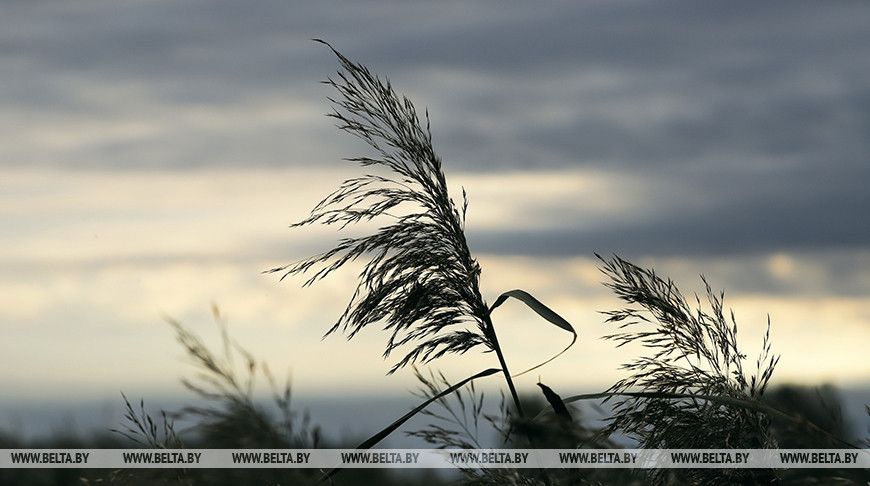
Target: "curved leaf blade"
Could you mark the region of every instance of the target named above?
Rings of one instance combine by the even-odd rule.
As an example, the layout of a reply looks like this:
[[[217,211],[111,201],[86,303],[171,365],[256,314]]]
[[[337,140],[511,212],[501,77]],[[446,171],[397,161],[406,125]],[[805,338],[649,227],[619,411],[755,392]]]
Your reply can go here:
[[[510,296],[523,302],[540,316],[555,325],[571,333],[576,335],[575,331],[569,322],[553,311],[530,294],[520,289],[514,289],[501,294],[490,308],[490,314],[496,308],[503,304]]]
[[[437,395],[424,402],[357,446],[356,449],[364,450],[372,447],[397,429],[415,415],[420,412],[433,402],[441,398],[454,392],[469,382],[479,378],[485,377],[502,371],[501,369],[495,368],[489,368],[463,380],[446,389]],[[325,481],[343,469],[339,466],[328,471],[320,478],[318,482]]]
[[[552,361],[560,356],[573,346],[577,339],[577,334],[572,325],[558,314],[527,292],[519,289],[515,289],[503,293],[498,297],[489,310],[490,314],[495,309],[501,305],[509,298],[514,298],[521,301],[541,317],[560,328],[571,333],[573,337],[569,345],[552,357],[522,372],[512,375],[514,378],[534,370]]]

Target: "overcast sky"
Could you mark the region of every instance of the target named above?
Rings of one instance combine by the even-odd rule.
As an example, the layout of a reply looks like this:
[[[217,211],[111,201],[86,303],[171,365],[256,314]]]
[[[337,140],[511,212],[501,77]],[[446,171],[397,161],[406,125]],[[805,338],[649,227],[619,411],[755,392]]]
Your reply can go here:
[[[865,344],[870,340],[870,60],[870,7],[861,2],[770,1],[758,2],[597,1],[491,2],[375,0],[370,2],[19,0],[4,2],[0,19],[0,181],[0,304],[0,386],[23,396],[50,396],[59,389],[113,395],[120,389],[158,389],[186,371],[162,314],[179,318],[208,336],[210,303],[219,303],[245,343],[277,369],[293,368],[299,387],[401,388],[410,381],[385,377],[382,336],[321,340],[354,289],[352,272],[309,290],[259,272],[327,248],[336,235],[318,230],[299,234],[287,229],[342,180],[361,173],[343,159],[365,149],[328,119],[330,88],[321,83],[339,67],[328,48],[309,39],[319,38],[383,76],[430,114],[434,142],[454,195],[462,185],[469,193],[468,237],[482,264],[487,296],[519,286],[551,304],[590,334],[550,376],[569,387],[584,365],[608,370],[576,386],[608,386],[626,357],[596,339],[607,332],[597,312],[617,304],[603,290],[592,253],[618,253],[674,277],[688,295],[702,288],[696,275],[705,273],[747,320],[747,342],[757,347],[769,312],[783,380],[856,382],[870,378]],[[529,345],[528,334],[516,334],[516,361],[533,363],[561,348]],[[529,317],[517,309],[504,311],[506,322],[522,322]],[[323,353],[341,353],[344,360],[325,367]]]
[[[319,84],[336,66],[327,49],[307,40],[317,36],[395,81],[397,87],[431,109],[435,135],[448,171],[494,173],[521,170],[595,170],[650,182],[645,206],[662,209],[650,217],[590,229],[567,203],[549,209],[578,223],[554,233],[549,229],[504,235],[502,230],[479,234],[480,251],[547,254],[587,254],[589,250],[667,254],[777,251],[828,248],[866,248],[870,226],[863,223],[870,204],[868,151],[870,124],[869,8],[854,2],[687,3],[683,2],[549,2],[546,8],[518,2],[496,10],[479,2],[370,2],[364,9],[291,2],[153,2],[63,2],[14,2],[6,6],[2,33],[2,166],[114,170],[279,167],[333,164],[340,159],[321,147],[355,147],[329,129]],[[631,199],[633,186],[621,190]]]

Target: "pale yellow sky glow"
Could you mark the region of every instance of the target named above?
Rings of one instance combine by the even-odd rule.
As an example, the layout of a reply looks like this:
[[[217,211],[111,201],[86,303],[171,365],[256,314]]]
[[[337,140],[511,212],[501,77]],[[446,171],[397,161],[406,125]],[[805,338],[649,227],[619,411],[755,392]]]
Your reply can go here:
[[[345,168],[322,170],[290,169],[101,172],[7,169],[0,183],[0,315],[4,332],[0,353],[7,365],[0,368],[0,384],[6,396],[43,397],[74,394],[115,396],[122,389],[134,396],[181,392],[177,378],[192,373],[162,316],[178,319],[211,342],[217,342],[209,307],[215,302],[229,321],[231,335],[281,376],[290,369],[298,392],[336,394],[377,390],[401,391],[416,386],[409,370],[385,377],[392,362],[380,359],[387,338],[373,326],[348,343],[339,335],[319,340],[343,310],[353,290],[355,273],[350,267],[309,288],[299,288],[305,279],[264,275],[259,272],[327,249],[337,235],[331,228],[293,230],[286,228],[358,168],[349,163]],[[698,273],[705,274],[715,289],[726,289],[726,305],[734,309],[751,370],[770,314],[773,351],[783,356],[772,381],[849,384],[870,379],[866,345],[870,340],[870,300],[865,296],[845,296],[827,292],[824,287],[839,276],[819,259],[851,260],[866,266],[869,252],[854,251],[836,255],[775,254],[744,257],[650,259],[636,262],[673,278],[687,296],[704,291]],[[530,292],[573,323],[579,334],[578,345],[549,365],[519,379],[519,386],[531,392],[538,377],[567,394],[605,388],[623,376],[617,366],[642,352],[639,348],[617,350],[599,337],[610,332],[598,311],[616,308],[620,303],[605,290],[592,251],[607,252],[607,248],[588,248],[588,256],[540,258],[477,254],[483,270],[482,291],[490,303],[501,292],[518,287]],[[469,232],[476,228],[542,228],[581,223],[585,211],[629,222],[642,207],[631,199],[611,204],[611,189],[618,183],[607,173],[576,171],[447,176],[454,194],[462,184],[469,193]],[[511,369],[517,372],[548,357],[566,345],[570,336],[538,319],[519,304],[509,303],[496,311],[495,320]],[[460,358],[446,357],[433,365],[457,380],[496,363],[494,356],[472,352]],[[754,279],[778,280],[786,287],[778,292],[761,292],[746,284]],[[569,221],[552,214],[576,206]]]

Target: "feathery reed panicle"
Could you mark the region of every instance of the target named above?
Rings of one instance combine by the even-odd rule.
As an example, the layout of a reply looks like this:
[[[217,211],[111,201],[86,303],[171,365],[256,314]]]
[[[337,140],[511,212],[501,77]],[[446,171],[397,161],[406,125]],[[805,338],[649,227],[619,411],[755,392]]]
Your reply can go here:
[[[606,285],[631,307],[606,313],[608,322],[621,323],[620,329],[632,329],[603,337],[623,345],[636,342],[651,350],[650,354],[621,366],[633,374],[613,385],[609,391],[616,396],[630,396],[630,392],[642,392],[618,402],[606,432],[620,431],[638,440],[643,448],[687,449],[696,448],[766,448],[776,446],[770,430],[770,417],[745,404],[760,402],[779,357],[770,355],[769,324],[757,363],[757,372],[748,378],[742,365],[746,357],[737,347],[737,326],[732,312],[730,321],[724,316],[723,304],[724,292],[716,295],[703,277],[712,313],[702,311],[700,298],[696,295],[697,309],[693,311],[674,283],[618,257],[608,261],[598,256],[604,263],[602,270],[611,280]],[[690,470],[687,475],[703,484],[753,483],[756,474],[748,470],[722,471]],[[650,472],[653,484],[666,483],[666,470]],[[770,473],[761,471],[756,476],[765,476]],[[685,397],[675,400],[677,393]]]
[[[646,347],[656,350],[652,357],[646,357],[624,367],[636,373],[631,378],[620,381],[615,387],[625,389],[638,385],[645,387],[655,386],[664,391],[679,393],[691,391],[701,391],[708,394],[727,393],[758,399],[764,392],[778,358],[770,356],[769,325],[764,340],[762,354],[757,361],[758,373],[748,379],[742,368],[746,356],[739,351],[737,345],[737,326],[732,312],[730,325],[724,316],[723,293],[715,295],[703,275],[707,299],[711,305],[712,315],[702,311],[700,298],[696,295],[698,309],[693,312],[685,299],[671,280],[664,281],[651,270],[642,269],[616,256],[612,261],[605,261],[603,272],[612,279],[607,285],[622,299],[631,304],[638,304],[659,323],[652,331],[625,332],[604,337],[622,345],[638,340]],[[627,328],[643,322],[651,322],[640,309],[629,308],[621,310],[605,312],[609,317],[606,322],[626,322],[619,328]]]
[[[424,128],[411,101],[396,94],[389,82],[382,81],[365,67],[352,62],[325,42],[321,41],[332,49],[343,67],[337,78],[325,80],[341,94],[340,100],[331,99],[335,109],[329,116],[339,120],[339,128],[362,139],[376,151],[376,156],[347,159],[365,166],[380,166],[391,170],[389,176],[369,174],[347,180],[315,207],[307,218],[292,226],[296,227],[316,223],[345,226],[382,217],[391,221],[367,237],[341,239],[335,248],[297,263],[270,270],[290,275],[315,271],[305,285],[320,279],[349,262],[362,257],[368,260],[359,277],[359,283],[346,309],[327,335],[341,329],[351,338],[368,324],[382,320],[391,334],[383,357],[403,345],[412,343],[416,346],[393,366],[389,373],[415,361],[428,362],[449,353],[463,353],[481,344],[491,350],[493,346],[487,330],[489,313],[478,288],[480,269],[470,253],[464,233],[464,219],[467,203],[463,189],[463,205],[460,211],[449,196],[441,161],[433,150],[427,112]],[[391,209],[404,215],[390,215]]]

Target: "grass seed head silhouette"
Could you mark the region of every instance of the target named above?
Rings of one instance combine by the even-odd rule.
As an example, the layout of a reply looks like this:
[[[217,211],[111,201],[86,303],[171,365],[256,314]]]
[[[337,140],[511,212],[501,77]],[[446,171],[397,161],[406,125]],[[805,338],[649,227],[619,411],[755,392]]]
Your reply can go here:
[[[464,353],[479,345],[494,349],[487,327],[489,311],[478,289],[480,269],[470,253],[464,233],[464,222],[467,203],[464,192],[461,211],[450,197],[440,159],[433,150],[427,112],[424,129],[411,100],[397,95],[388,81],[382,81],[364,66],[354,63],[323,41],[338,57],[342,68],[337,77],[325,80],[340,93],[340,99],[331,99],[335,110],[329,115],[339,121],[339,128],[360,138],[373,148],[377,156],[346,159],[367,166],[385,167],[392,172],[385,176],[369,174],[347,180],[314,208],[308,217],[292,226],[302,226],[317,223],[345,226],[383,216],[393,220],[370,236],[343,239],[331,250],[296,263],[271,270],[291,275],[314,271],[306,286],[350,262],[364,256],[368,259],[356,289],[345,311],[326,335],[341,329],[351,338],[368,324],[382,320],[390,334],[384,357],[403,345],[414,344],[413,348],[391,368],[390,373],[418,360],[425,363],[449,353]],[[412,204],[416,209],[400,217],[388,213],[401,205],[403,209]]]
[[[724,309],[724,292],[717,295],[702,276],[711,312],[702,311],[701,298],[694,296],[698,307],[694,311],[673,282],[659,277],[651,270],[641,268],[617,256],[607,261],[599,256],[603,263],[602,271],[611,279],[606,285],[630,306],[623,309],[605,312],[608,322],[620,324],[621,332],[603,337],[622,345],[638,342],[651,353],[621,367],[632,374],[613,385],[609,391],[623,398],[616,403],[605,433],[620,432],[636,440],[642,448],[653,449],[735,448],[750,449],[776,447],[771,431],[769,414],[751,406],[760,403],[779,358],[770,352],[769,321],[754,375],[746,375],[743,364],[747,357],[738,350],[737,327],[733,314],[727,320]],[[685,475],[696,484],[769,484],[770,470],[686,470]],[[669,470],[659,469],[647,473],[650,484],[672,484]],[[685,398],[675,399],[671,394],[685,394]],[[630,396],[632,391],[640,391],[638,395]]]

